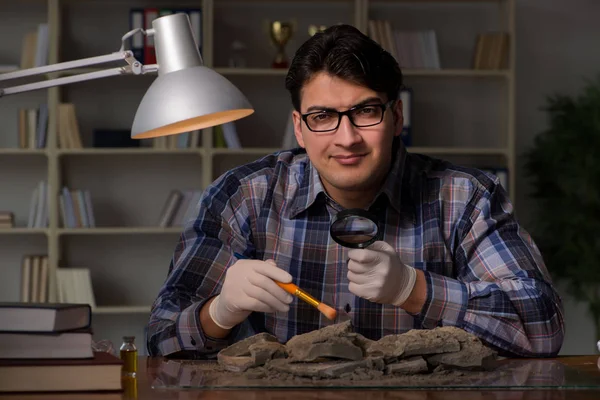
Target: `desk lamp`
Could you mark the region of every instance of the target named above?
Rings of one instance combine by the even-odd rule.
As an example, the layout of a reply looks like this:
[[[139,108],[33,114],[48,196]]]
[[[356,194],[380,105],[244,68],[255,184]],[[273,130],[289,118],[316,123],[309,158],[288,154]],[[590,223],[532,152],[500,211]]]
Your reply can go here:
[[[158,76],[151,85],[142,99],[135,115],[130,136],[135,139],[142,139],[175,134],[209,127],[229,122],[248,116],[254,112],[248,100],[231,82],[213,70],[204,66],[199,51],[198,46],[194,39],[188,14],[178,13],[155,19],[152,23],[152,29],[135,29],[123,35],[121,49],[115,53],[0,74],[0,81],[4,81],[122,60],[126,62],[124,66],[5,88],[0,88],[0,97],[18,93],[78,82],[119,75],[138,75],[158,72]],[[138,33],[148,36],[154,36],[157,64],[143,65],[134,56],[132,51],[124,49],[125,40]]]

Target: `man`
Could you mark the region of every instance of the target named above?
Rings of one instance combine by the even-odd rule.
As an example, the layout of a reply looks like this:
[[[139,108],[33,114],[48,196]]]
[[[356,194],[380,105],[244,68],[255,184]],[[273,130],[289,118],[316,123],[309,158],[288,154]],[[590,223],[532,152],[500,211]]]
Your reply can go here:
[[[474,169],[463,168],[436,159],[407,153],[399,138],[402,128],[402,104],[397,100],[403,77],[395,59],[370,39],[351,26],[338,25],[312,37],[296,52],[285,82],[292,96],[295,135],[302,149],[279,152],[227,172],[205,190],[196,220],[188,222],[174,253],[167,278],[153,307],[148,329],[149,354],[185,357],[213,357],[219,350],[240,339],[264,331],[274,334],[281,342],[332,323],[311,306],[290,296],[273,281],[292,282],[338,311],[340,321],[350,318],[356,331],[374,340],[388,334],[448,325],[461,327],[508,356],[555,356],[562,345],[564,330],[561,301],[553,288],[541,256],[528,234],[517,223],[510,203],[498,179]],[[348,249],[334,242],[329,234],[330,223],[339,211],[352,208],[366,209],[377,217],[382,238],[365,249]]]

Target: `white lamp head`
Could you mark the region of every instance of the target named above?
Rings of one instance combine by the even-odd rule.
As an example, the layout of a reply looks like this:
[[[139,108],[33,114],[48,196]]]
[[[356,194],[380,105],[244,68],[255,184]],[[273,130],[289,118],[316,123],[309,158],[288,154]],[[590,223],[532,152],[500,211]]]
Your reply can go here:
[[[158,18],[153,21],[155,48],[158,67],[158,76],[144,95],[135,116],[131,133],[132,138],[141,139],[175,134],[210,127],[239,119],[252,114],[254,110],[244,95],[228,80],[213,70],[202,65],[200,54],[192,33],[191,25],[187,14],[178,13]]]

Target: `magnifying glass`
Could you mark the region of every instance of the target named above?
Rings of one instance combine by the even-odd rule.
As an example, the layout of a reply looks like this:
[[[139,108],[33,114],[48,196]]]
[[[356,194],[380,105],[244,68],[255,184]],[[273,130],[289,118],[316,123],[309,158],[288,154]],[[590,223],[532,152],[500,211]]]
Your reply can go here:
[[[330,225],[330,235],[334,241],[343,246],[351,248],[364,248],[376,241],[380,239],[379,229],[376,216],[373,214],[363,209],[347,209],[338,213]]]

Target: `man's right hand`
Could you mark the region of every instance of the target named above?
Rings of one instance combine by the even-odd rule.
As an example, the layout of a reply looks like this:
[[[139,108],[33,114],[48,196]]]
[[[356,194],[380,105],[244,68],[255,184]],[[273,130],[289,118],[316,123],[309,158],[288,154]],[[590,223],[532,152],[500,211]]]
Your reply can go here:
[[[292,276],[287,272],[277,267],[272,260],[265,261],[257,260],[239,260],[226,270],[225,279],[220,294],[216,296],[210,304],[209,315],[216,325],[224,329],[230,329],[245,320],[252,311],[270,313],[277,311],[285,312],[289,311],[289,305],[293,300],[292,296],[276,284],[274,280],[289,284],[292,280]]]

